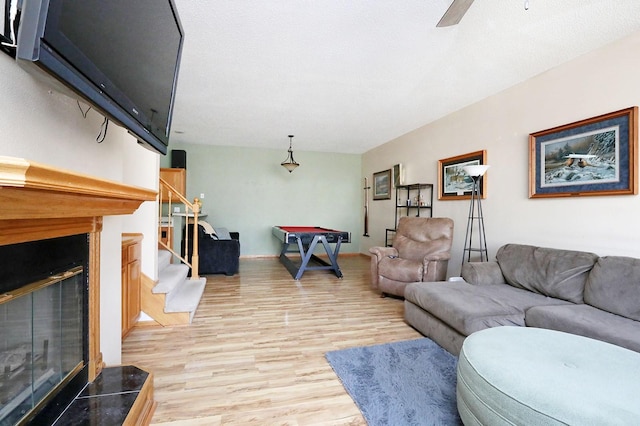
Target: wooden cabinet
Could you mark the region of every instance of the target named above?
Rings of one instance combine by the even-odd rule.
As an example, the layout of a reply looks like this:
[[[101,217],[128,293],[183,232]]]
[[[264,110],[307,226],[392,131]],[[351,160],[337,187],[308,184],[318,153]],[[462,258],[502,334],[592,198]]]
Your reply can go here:
[[[138,320],[141,312],[141,254],[142,234],[122,234],[122,337],[125,337],[131,330]]]
[[[160,168],[160,178],[176,189],[182,197],[186,197],[186,169],[180,168]],[[162,202],[167,202],[169,201],[167,192],[163,191],[161,199]],[[177,197],[172,197],[173,202],[181,202],[175,198]]]

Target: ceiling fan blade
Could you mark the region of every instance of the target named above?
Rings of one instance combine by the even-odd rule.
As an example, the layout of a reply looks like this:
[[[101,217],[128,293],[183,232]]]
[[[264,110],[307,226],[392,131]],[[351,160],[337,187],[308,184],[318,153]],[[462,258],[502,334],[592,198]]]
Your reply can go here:
[[[450,26],[458,24],[473,2],[475,0],[454,0],[450,6],[436,26],[439,27],[443,27]]]

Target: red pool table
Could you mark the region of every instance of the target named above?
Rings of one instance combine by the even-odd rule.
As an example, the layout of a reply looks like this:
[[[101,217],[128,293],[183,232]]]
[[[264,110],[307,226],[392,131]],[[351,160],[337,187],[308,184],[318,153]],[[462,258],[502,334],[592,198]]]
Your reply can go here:
[[[280,260],[292,275],[294,279],[299,280],[306,270],[316,270],[323,269],[332,270],[338,278],[342,278],[343,276],[337,261],[341,243],[350,243],[350,232],[336,230],[322,227],[300,226],[274,226],[272,232],[275,237],[282,242],[282,250],[280,254]],[[329,258],[329,262],[313,254],[318,242],[322,244]],[[300,254],[301,262],[299,265],[293,262],[285,253],[296,252]],[[309,263],[313,259],[319,266],[310,266]],[[297,249],[290,249],[290,244],[296,244]],[[331,248],[330,244],[335,244],[335,248]]]

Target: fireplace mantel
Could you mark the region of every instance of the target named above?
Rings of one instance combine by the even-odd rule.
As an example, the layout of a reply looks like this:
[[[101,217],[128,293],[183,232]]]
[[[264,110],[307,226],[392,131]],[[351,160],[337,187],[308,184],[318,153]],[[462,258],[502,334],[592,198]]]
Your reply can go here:
[[[48,166],[23,159],[0,156],[0,185],[2,204],[0,212],[0,220],[9,219],[40,219],[86,217],[127,214],[133,213],[143,201],[152,201],[156,199],[156,191],[98,178]]]
[[[102,359],[99,340],[100,296],[100,234],[103,216],[131,214],[145,201],[156,201],[157,191],[123,184],[33,162],[24,159],[0,156],[0,245],[5,245],[37,240],[85,233],[89,234],[90,244],[89,265],[89,377],[92,381],[102,369]]]

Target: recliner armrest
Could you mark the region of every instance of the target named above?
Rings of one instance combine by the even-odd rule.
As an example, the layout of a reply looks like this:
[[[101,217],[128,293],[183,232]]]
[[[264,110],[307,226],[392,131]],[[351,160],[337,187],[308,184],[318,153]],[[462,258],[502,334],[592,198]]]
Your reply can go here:
[[[375,255],[378,261],[379,261],[383,258],[389,256],[393,257],[397,257],[399,253],[398,253],[397,249],[396,249],[392,247],[373,247],[369,249],[369,252]]]
[[[450,252],[442,252],[438,253],[434,253],[427,255],[423,258],[423,262],[426,263],[430,261],[450,260],[451,257]]]

